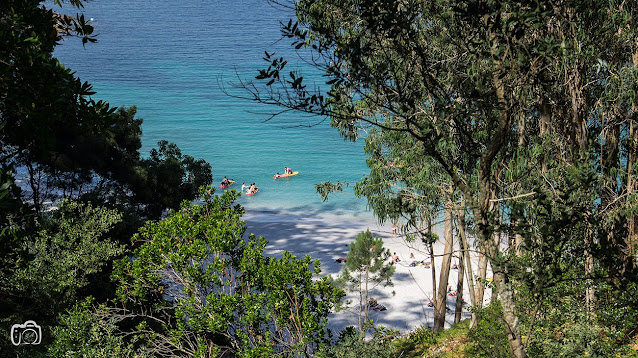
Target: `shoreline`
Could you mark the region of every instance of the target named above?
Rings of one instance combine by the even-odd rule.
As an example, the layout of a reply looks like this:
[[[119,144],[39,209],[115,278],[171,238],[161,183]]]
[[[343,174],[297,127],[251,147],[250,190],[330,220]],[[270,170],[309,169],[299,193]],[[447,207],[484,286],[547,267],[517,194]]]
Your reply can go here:
[[[284,250],[298,257],[309,255],[314,259],[318,259],[321,265],[321,275],[338,275],[344,265],[336,261],[339,257],[345,257],[349,250],[349,246],[360,232],[369,228],[373,235],[382,238],[386,249],[396,253],[403,260],[396,265],[396,270],[392,279],[394,287],[377,287],[371,290],[370,297],[374,297],[380,304],[386,307],[386,311],[370,311],[370,318],[374,320],[375,325],[399,330],[403,334],[422,326],[433,325],[433,308],[427,306],[432,294],[432,270],[423,266],[410,267],[410,253],[414,253],[416,260],[430,259],[426,256],[425,245],[421,243],[407,243],[401,235],[393,235],[391,223],[380,225],[376,221],[355,216],[324,213],[278,211],[274,210],[247,210],[242,220],[246,222],[246,234],[253,233],[258,236],[263,236],[269,241],[264,253],[279,258]],[[328,327],[338,332],[349,325],[357,326],[358,320],[356,313],[347,310],[333,313],[329,316]],[[447,296],[447,305],[450,309],[446,315],[446,329],[454,322],[456,296]],[[435,256],[434,265],[438,282],[444,243],[438,242],[434,246]],[[458,270],[450,270],[449,283],[453,290],[456,290]],[[469,301],[469,290],[465,279],[463,297],[465,301]],[[434,231],[443,239],[443,225],[438,225]],[[352,300],[351,308],[357,304],[354,295],[350,294],[345,298]],[[466,307],[463,311],[463,319],[471,317]],[[491,297],[491,290],[486,288],[485,298]],[[458,263],[458,259],[452,257],[452,263]],[[473,265],[477,264],[478,259],[473,257]]]

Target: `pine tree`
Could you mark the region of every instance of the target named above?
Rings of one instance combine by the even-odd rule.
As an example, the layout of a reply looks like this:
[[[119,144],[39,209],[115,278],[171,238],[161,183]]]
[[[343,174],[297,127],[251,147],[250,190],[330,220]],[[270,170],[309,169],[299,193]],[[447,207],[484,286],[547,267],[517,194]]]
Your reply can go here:
[[[357,310],[359,318],[359,331],[364,332],[368,327],[370,323],[369,317],[370,301],[370,291],[382,283],[384,287],[393,285],[391,278],[394,273],[395,269],[387,260],[390,256],[389,250],[384,250],[383,245],[383,240],[378,237],[374,237],[368,229],[357,236],[355,241],[350,244],[350,250],[346,258],[345,266],[337,281],[350,292],[358,293],[359,297]]]

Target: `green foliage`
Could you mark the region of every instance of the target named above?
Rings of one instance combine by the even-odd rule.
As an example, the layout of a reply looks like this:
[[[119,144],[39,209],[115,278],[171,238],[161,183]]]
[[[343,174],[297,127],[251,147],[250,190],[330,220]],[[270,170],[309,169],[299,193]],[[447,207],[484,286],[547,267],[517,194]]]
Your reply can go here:
[[[593,325],[583,321],[579,321],[558,326],[554,326],[551,331],[543,332],[544,336],[539,336],[538,340],[528,347],[528,355],[536,357],[608,357],[613,356],[614,349],[609,339],[601,336],[604,329],[597,325]]]
[[[339,341],[332,345],[321,347],[316,354],[316,358],[359,358],[363,357],[370,358],[387,358],[399,356],[399,352],[392,343],[392,335],[396,333],[382,328],[377,328],[373,336],[369,341],[364,338],[364,336],[356,333],[343,335]]]
[[[244,209],[234,203],[239,194],[233,190],[214,197],[214,188],[201,188],[204,205],[183,203],[181,209],[173,212],[161,222],[148,222],[133,239],[142,243],[131,258],[125,258],[116,262],[113,278],[117,283],[117,299],[126,307],[130,315],[125,325],[137,327],[129,333],[144,341],[150,352],[157,356],[185,355],[204,356],[213,351],[231,351],[240,356],[288,355],[312,352],[317,345],[325,340],[327,315],[344,294],[327,279],[314,277],[320,272],[319,263],[306,256],[300,260],[285,251],[282,258],[265,257],[262,252],[267,243],[263,237],[244,237],[244,224],[240,219]]]
[[[521,325],[533,311],[527,302],[543,302],[542,297],[561,297],[554,289],[566,294],[569,287],[585,297],[590,316],[595,312],[596,292],[602,282],[625,288],[636,282],[637,215],[636,176],[638,153],[636,112],[638,63],[636,41],[637,2],[597,0],[585,2],[574,0],[555,2],[446,0],[442,1],[302,0],[289,2],[298,20],[281,25],[283,34],[294,48],[311,50],[315,66],[325,74],[327,90],[305,84],[299,73],[286,74],[286,60],[267,53],[268,70],[262,70],[257,77],[263,88],[251,82],[248,91],[253,100],[329,117],[332,125],[347,139],[356,139],[365,131],[370,174],[355,186],[355,193],[364,196],[380,220],[408,217],[407,225],[421,231],[446,198],[456,203],[460,193],[470,230],[475,230],[476,244],[488,258],[495,276],[493,284],[503,306],[502,317],[507,323],[513,356],[525,357]],[[616,312],[623,312],[634,307],[628,300],[606,298]],[[493,239],[498,236],[510,239],[508,244]],[[561,285],[569,280],[578,284]]]
[[[54,325],[57,314],[67,308],[72,306],[89,292],[98,292],[109,285],[101,281],[99,275],[113,260],[124,252],[123,247],[109,238],[110,231],[120,219],[120,215],[115,211],[76,202],[66,201],[55,211],[50,212],[48,217],[42,218],[37,230],[32,237],[21,232],[17,237],[21,240],[21,246],[25,248],[26,256],[17,256],[25,261],[17,260],[7,271],[11,273],[0,285],[0,321],[4,332],[9,332],[11,325],[29,320],[33,320],[43,327],[42,345],[31,349],[29,353],[25,353],[25,346],[16,347],[10,344],[10,340],[3,339],[0,343],[0,349],[4,355],[23,354],[36,355],[35,351],[41,352],[50,341],[49,330]]]
[[[91,285],[104,285],[95,281],[95,275],[102,271],[113,259],[124,252],[123,247],[108,238],[108,234],[112,227],[120,221],[120,215],[115,211],[70,201],[64,201],[58,210],[51,212],[50,218],[45,219],[33,242],[28,243],[28,251],[32,258],[21,268],[15,269],[9,289],[12,294],[32,302],[31,307],[11,307],[17,310],[22,309],[22,314],[27,314],[24,309],[33,309],[38,316],[54,317],[62,309],[74,304]]]
[[[530,176],[526,174],[531,168],[525,166],[521,168],[514,165],[509,166],[511,171],[522,170],[517,182],[530,188],[535,194],[531,199],[516,200],[511,205],[511,217],[517,219],[513,230],[524,239],[521,244],[524,254],[515,256],[512,254],[511,262],[512,270],[521,285],[529,285],[534,294],[542,295],[545,289],[552,286],[568,277],[580,277],[584,270],[583,251],[596,252],[600,258],[611,253],[597,250],[595,246],[587,243],[584,238],[591,237],[593,231],[599,230],[601,220],[600,211],[595,210],[595,188],[600,184],[599,179],[590,166],[555,162],[543,177]]]
[[[357,309],[359,317],[359,330],[362,332],[367,330],[369,322],[369,291],[381,284],[384,286],[392,286],[391,278],[396,268],[387,261],[390,255],[389,251],[384,250],[383,245],[383,239],[376,237],[368,230],[357,235],[356,240],[350,244],[350,249],[346,258],[345,265],[336,282],[342,287],[345,287],[347,291],[355,293],[359,296],[358,308]]]
[[[326,182],[319,184],[315,185],[316,192],[320,195],[322,201],[327,201],[330,193],[338,193],[343,192],[343,187],[349,185],[349,182],[345,181],[343,182],[337,181],[336,183]]]
[[[21,201],[21,189],[15,183],[13,166],[2,166],[0,169],[0,273],[0,282],[4,283],[9,282],[14,270],[19,267],[22,267],[30,258],[26,245],[23,245],[24,233],[34,226],[34,217],[31,213],[30,207]],[[3,292],[3,285],[0,283],[0,292]]]
[[[530,356],[539,357],[609,357],[613,355],[618,347],[614,347],[615,341],[608,335],[609,329],[599,325],[596,321],[587,317],[586,311],[583,300],[566,295],[557,299],[557,303],[544,309],[533,328],[528,346],[528,352]]]
[[[134,193],[135,202],[143,203],[145,206],[143,210],[146,217],[158,219],[165,209],[178,209],[180,204],[184,200],[193,200],[197,196],[199,187],[212,184],[213,179],[210,164],[202,159],[197,160],[191,156],[183,154],[176,144],[165,141],[159,141],[157,149],[151,149],[150,158],[141,160],[139,164],[139,172],[135,181],[130,185]]]
[[[504,322],[502,318],[502,308],[498,302],[491,302],[489,306],[476,311],[480,318],[479,323],[468,332],[468,340],[470,344],[466,348],[466,352],[473,357],[488,357],[505,358],[510,356],[510,351]]]
[[[124,336],[118,334],[118,327],[112,318],[107,315],[108,309],[103,306],[94,307],[92,300],[87,299],[60,316],[58,325],[52,329],[53,342],[48,346],[48,356],[53,357],[99,357],[103,358],[114,357],[133,357],[142,358],[151,356],[139,348],[135,348],[133,344],[125,342]]]
[[[423,357],[429,349],[437,343],[438,339],[438,335],[433,332],[430,326],[421,326],[408,333],[406,337],[395,341],[395,344],[404,357]]]
[[[635,315],[630,307],[635,304],[625,301],[635,299],[635,292],[614,289],[606,285],[596,285],[600,300],[596,316],[588,315],[584,297],[581,293],[584,289],[585,283],[577,280],[567,280],[555,284],[543,291],[542,295],[536,297],[522,290],[519,294],[520,307],[525,311],[523,326],[523,330],[529,333],[527,345],[528,355],[536,357],[580,357],[584,356],[607,357],[613,356],[623,350],[622,345],[630,342],[633,333],[626,334],[635,330]]]
[[[83,0],[28,1],[8,0],[0,2],[0,320],[4,332],[8,332],[11,325],[28,319],[37,321],[44,329],[43,344],[30,352],[24,347],[14,347],[4,338],[0,344],[0,355],[39,355],[50,340],[49,332],[58,313],[90,294],[101,301],[114,293],[108,279],[111,261],[124,253],[124,248],[116,243],[131,236],[127,233],[138,229],[142,219],[157,219],[168,208],[178,208],[182,200],[192,200],[197,196],[199,186],[212,183],[211,166],[207,163],[182,154],[176,146],[163,141],[147,160],[140,157],[142,120],[135,117],[136,107],[116,109],[106,102],[92,99],[95,92],[89,83],[83,82],[53,56],[53,50],[65,37],[76,36],[85,44],[96,41],[93,28],[82,15],[70,16],[57,13],[53,9],[68,4],[78,9],[83,7]],[[15,167],[27,173],[28,190],[23,191],[14,181]],[[49,200],[60,204],[65,197],[79,202],[64,202],[58,211],[48,212],[42,203]]]
[[[636,339],[635,333],[638,326],[638,284],[631,283],[625,286],[616,286],[611,284],[601,285],[598,288],[600,293],[599,295],[600,305],[598,306],[597,317],[600,326],[605,327],[605,334],[617,342],[630,343],[632,339]]]

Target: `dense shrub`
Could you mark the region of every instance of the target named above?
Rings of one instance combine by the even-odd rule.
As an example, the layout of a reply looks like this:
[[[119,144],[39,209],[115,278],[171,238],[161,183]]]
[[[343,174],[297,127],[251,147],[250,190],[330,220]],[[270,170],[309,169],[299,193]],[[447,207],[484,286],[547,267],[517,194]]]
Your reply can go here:
[[[53,343],[49,346],[48,353],[49,357],[92,357],[97,358],[120,357],[135,357],[139,358],[150,357],[150,355],[143,351],[143,347],[135,347],[134,343],[126,342],[123,335],[118,333],[119,328],[112,319],[104,319],[108,310],[103,306],[95,308],[89,298],[84,302],[77,305],[67,313],[60,315],[59,325],[52,329]]]
[[[466,351],[472,357],[498,358],[502,357],[504,358],[509,357],[510,353],[505,325],[502,319],[502,308],[498,302],[493,302],[487,307],[476,311],[479,317],[479,323],[469,331],[468,336],[469,345],[467,346]]]
[[[431,327],[427,326],[420,326],[411,332],[404,338],[396,341],[395,344],[402,353],[402,356],[407,357],[422,357],[428,349],[437,343],[437,339],[436,334],[432,332]]]
[[[352,327],[347,328],[341,332],[339,340],[335,344],[328,346],[323,346],[316,354],[316,358],[389,358],[399,356],[399,352],[392,342],[392,337],[396,332],[391,330],[387,330],[381,327],[375,328],[375,332],[371,340],[366,340],[364,336],[356,333],[356,330]]]

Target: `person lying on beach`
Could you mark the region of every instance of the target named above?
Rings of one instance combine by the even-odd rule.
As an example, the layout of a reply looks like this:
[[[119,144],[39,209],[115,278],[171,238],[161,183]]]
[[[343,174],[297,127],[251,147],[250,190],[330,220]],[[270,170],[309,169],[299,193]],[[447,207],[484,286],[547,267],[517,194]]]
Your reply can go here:
[[[385,311],[388,309],[385,306],[381,305],[377,305],[373,307],[370,307],[375,311]]]
[[[377,300],[373,298],[372,298],[368,301],[368,305],[372,310],[377,311],[386,311],[387,309],[385,306],[378,304]]]

